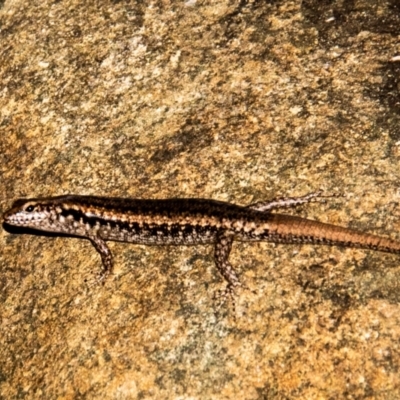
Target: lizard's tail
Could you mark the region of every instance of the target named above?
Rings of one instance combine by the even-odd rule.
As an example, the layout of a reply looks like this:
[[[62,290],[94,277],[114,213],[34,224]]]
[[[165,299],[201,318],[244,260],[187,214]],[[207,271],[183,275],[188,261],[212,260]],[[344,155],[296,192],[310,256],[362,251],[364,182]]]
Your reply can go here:
[[[264,239],[283,243],[314,243],[368,249],[385,252],[400,254],[400,241],[395,240],[351,229],[310,220],[294,216],[278,214],[270,214],[268,221],[265,225],[268,231],[268,236]]]

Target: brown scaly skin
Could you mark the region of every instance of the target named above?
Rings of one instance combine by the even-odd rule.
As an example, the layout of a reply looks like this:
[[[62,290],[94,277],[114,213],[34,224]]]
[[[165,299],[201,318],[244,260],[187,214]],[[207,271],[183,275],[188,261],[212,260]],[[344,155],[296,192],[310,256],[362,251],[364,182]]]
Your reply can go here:
[[[112,270],[112,255],[106,243],[107,240],[152,245],[182,245],[215,244],[215,262],[218,269],[228,283],[224,296],[228,295],[232,297],[235,289],[241,285],[236,273],[228,259],[233,240],[244,241],[265,241],[279,243],[305,243],[353,247],[400,254],[400,242],[359,231],[288,215],[270,213],[272,209],[295,207],[300,204],[317,201],[324,197],[318,192],[295,198],[283,198],[252,204],[246,207],[235,205],[230,203],[204,199],[170,199],[158,200],[114,198],[71,195],[34,199],[19,199],[3,216],[5,225],[24,227],[47,232],[60,233],[89,239],[101,256],[103,264],[103,270],[100,277],[101,282]]]

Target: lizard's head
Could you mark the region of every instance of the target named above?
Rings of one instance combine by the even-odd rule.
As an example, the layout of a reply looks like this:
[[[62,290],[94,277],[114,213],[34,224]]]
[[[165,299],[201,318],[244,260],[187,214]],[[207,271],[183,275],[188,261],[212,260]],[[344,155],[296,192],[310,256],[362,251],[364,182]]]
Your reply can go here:
[[[13,226],[25,227],[42,230],[47,225],[51,223],[51,216],[54,211],[52,206],[44,200],[36,199],[20,199],[15,201],[11,208],[3,214],[4,223]]]

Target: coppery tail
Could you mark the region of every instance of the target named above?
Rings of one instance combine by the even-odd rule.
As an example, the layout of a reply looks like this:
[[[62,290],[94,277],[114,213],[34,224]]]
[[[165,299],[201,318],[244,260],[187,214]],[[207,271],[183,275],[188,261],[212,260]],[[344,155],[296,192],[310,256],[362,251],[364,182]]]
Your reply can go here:
[[[397,241],[371,234],[351,229],[305,219],[294,216],[278,214],[271,214],[269,222],[270,227],[269,234],[279,238],[277,241],[284,243],[316,243],[330,245],[334,245],[357,248],[368,249],[385,252],[400,254],[400,241]]]

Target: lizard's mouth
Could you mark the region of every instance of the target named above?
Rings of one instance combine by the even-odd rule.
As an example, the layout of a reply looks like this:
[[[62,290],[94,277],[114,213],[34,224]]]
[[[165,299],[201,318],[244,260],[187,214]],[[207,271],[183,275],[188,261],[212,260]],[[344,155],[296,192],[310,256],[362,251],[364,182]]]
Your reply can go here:
[[[12,209],[7,211],[3,214],[3,219],[4,223],[11,224],[12,224],[16,221],[18,221],[18,218],[17,220],[16,215],[15,213]]]
[[[28,225],[30,220],[28,220],[24,217],[23,219],[22,217],[17,215],[10,212],[11,213],[8,213],[4,214],[3,219],[5,224],[12,225],[17,225],[19,226]]]
[[[3,220],[5,224],[16,226],[20,226],[31,227],[35,226],[39,223],[44,220],[42,213],[36,212],[37,213],[28,214],[20,211],[16,211],[11,209],[3,214]]]

